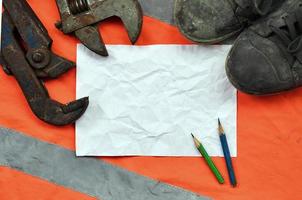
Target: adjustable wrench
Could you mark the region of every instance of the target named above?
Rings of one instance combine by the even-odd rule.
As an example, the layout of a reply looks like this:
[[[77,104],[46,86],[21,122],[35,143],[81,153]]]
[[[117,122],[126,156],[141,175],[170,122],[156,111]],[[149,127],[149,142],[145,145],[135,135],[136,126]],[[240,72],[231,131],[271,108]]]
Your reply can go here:
[[[99,32],[98,23],[106,19],[114,16],[119,17],[122,21],[127,30],[130,41],[134,44],[137,40],[140,34],[142,26],[143,16],[141,6],[137,0],[56,0],[60,15],[62,20],[56,23],[56,27],[62,31],[66,34],[74,33],[77,38],[88,48],[98,54],[104,56],[109,56],[105,46],[102,38]]]

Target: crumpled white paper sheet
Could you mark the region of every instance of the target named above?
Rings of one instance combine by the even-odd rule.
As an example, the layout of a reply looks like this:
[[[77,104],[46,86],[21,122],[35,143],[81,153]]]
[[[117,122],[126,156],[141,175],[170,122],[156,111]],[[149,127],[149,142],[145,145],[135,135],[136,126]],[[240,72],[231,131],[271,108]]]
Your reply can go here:
[[[90,104],[88,109],[82,118],[76,122],[76,156],[129,156],[133,155],[148,156],[200,156],[193,143],[191,133],[195,134],[201,141],[211,156],[223,156],[217,129],[217,118],[220,117],[226,132],[231,153],[235,157],[237,153],[236,136],[236,122],[237,100],[236,92],[227,79],[225,72],[224,65],[227,54],[230,49],[229,45],[210,46],[182,45],[164,45],[142,46],[112,45],[107,46],[110,56],[106,58],[97,55],[87,49],[83,45],[79,45],[77,52],[77,97],[90,96]]]

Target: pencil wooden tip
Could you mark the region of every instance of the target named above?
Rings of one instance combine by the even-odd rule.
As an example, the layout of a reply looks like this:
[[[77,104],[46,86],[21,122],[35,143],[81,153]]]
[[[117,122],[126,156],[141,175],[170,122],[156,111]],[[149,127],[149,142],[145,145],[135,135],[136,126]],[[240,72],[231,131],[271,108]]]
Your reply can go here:
[[[201,144],[199,141],[199,139],[198,141],[196,137],[195,139],[195,137],[191,132],[191,136],[192,135],[195,146],[198,148]]]
[[[220,135],[223,134],[224,134],[224,130],[222,126],[219,118],[218,119],[218,130]]]

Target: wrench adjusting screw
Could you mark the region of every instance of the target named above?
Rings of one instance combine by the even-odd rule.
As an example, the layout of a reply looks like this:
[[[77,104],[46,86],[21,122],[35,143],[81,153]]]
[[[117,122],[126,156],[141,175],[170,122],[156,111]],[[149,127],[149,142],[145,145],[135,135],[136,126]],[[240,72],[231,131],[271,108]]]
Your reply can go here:
[[[72,14],[74,15],[79,14],[81,13],[89,10],[89,8],[87,0],[69,0],[68,3],[69,8]]]

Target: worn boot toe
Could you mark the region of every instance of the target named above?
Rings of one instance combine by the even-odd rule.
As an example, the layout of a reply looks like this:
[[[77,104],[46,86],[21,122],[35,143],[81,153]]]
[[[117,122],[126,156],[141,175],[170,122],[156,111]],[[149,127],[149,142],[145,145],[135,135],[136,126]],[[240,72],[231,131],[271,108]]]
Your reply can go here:
[[[223,0],[176,0],[175,7],[175,20],[181,32],[189,39],[196,42],[205,43],[214,43],[219,42],[234,35],[243,29],[243,25],[239,23],[238,19],[235,17],[233,8],[229,1]]]
[[[238,38],[230,52],[226,64],[226,70],[228,78],[235,87],[243,92],[258,95],[264,95],[276,93],[295,87],[295,83],[291,69],[291,68],[284,54],[276,44],[269,40],[258,35],[250,30],[247,30]]]

